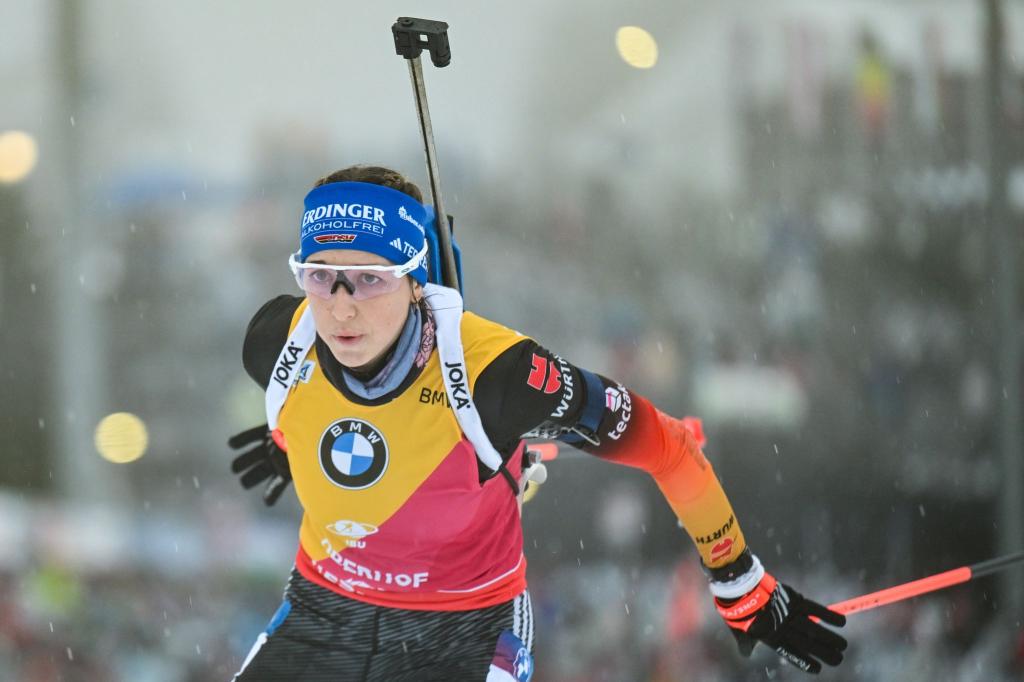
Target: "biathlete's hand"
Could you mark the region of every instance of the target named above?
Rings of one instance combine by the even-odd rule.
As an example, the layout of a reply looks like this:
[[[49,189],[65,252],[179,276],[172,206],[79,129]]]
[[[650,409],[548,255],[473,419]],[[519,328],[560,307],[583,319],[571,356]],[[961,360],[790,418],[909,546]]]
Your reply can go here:
[[[272,433],[265,423],[234,435],[228,441],[228,445],[236,451],[248,448],[239,454],[232,460],[231,467],[232,472],[240,475],[240,482],[245,489],[250,489],[264,481],[268,481],[263,493],[264,503],[268,506],[274,505],[292,478],[283,440],[279,432]]]
[[[820,671],[822,662],[831,666],[837,666],[842,662],[847,643],[845,639],[815,620],[839,627],[845,625],[846,617],[806,598],[787,585],[777,582],[775,578],[763,571],[755,556],[749,555],[762,575],[754,587],[738,598],[715,597],[715,604],[737,642],[741,654],[749,657],[757,641],[767,645],[782,657],[805,672],[816,674]],[[712,593],[725,591],[712,580]]]

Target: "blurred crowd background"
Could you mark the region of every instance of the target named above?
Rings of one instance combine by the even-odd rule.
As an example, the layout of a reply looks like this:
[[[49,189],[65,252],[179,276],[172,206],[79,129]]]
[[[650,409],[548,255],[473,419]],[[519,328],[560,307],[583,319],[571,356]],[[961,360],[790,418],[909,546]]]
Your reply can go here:
[[[620,380],[671,413],[702,417],[714,462],[752,546],[773,573],[827,603],[1023,548],[1020,413],[1020,268],[1024,203],[1024,4],[1015,0],[799,0],[635,3],[521,2],[500,7],[407,3],[0,0],[0,335],[3,345],[0,460],[0,679],[20,682],[228,680],[276,608],[296,547],[299,509],[291,492],[269,510],[228,472],[227,435],[264,421],[261,393],[240,368],[245,324],[264,300],[295,289],[285,262],[296,243],[302,197],[320,175],[356,162],[393,166],[427,186],[406,65],[392,51],[390,23],[405,14],[448,20],[454,61],[448,69],[425,68],[443,187],[464,256],[467,306],[530,335],[576,363]],[[710,602],[696,556],[650,479],[565,449],[524,511],[529,575],[538,621],[536,681],[799,679],[763,648],[743,661]],[[850,618],[848,663],[822,677],[835,680],[1024,680],[1023,571],[1019,570]],[[101,457],[94,434],[101,419],[118,411],[136,414],[149,434],[144,454],[128,463]]]

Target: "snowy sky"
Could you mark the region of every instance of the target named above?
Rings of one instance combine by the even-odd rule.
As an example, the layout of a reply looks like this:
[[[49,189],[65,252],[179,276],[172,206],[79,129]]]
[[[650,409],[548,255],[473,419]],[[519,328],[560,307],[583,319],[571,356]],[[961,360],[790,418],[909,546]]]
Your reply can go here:
[[[449,0],[417,3],[316,0],[230,2],[94,0],[81,3],[87,108],[78,117],[93,172],[103,174],[142,166],[181,168],[231,182],[244,182],[260,138],[284,132],[325,147],[340,162],[359,158],[387,163],[419,143],[406,66],[393,52],[389,27],[398,15],[412,14],[448,20],[454,59],[448,70],[427,69],[427,85],[440,149],[455,147],[458,154],[484,172],[567,158],[583,163],[606,163],[609,135],[624,134],[657,147],[666,139],[687,153],[664,158],[683,181],[708,191],[728,191],[734,173],[728,80],[730,44],[738,26],[759,31],[764,54],[757,77],[763,82],[779,79],[785,67],[780,44],[787,24],[803,21],[829,37],[831,69],[843,68],[852,26],[872,25],[895,57],[909,62],[921,58],[921,23],[931,17],[944,26],[944,51],[951,63],[976,63],[980,3],[968,0],[886,2],[882,0],[781,0],[757,4],[728,0],[711,5],[693,0],[627,5],[530,1],[485,6]],[[2,25],[18,27],[0,39],[0,88],[18,95],[0,111],[0,128],[25,128],[42,138],[41,172],[47,172],[46,134],[69,123],[55,114],[53,5],[4,1]],[[622,24],[646,25],[660,42],[661,62],[648,73],[627,68],[614,53],[614,31]],[[1009,3],[1009,36],[1024,34],[1024,5]],[[1021,46],[1010,40],[1013,55],[1021,55]]]

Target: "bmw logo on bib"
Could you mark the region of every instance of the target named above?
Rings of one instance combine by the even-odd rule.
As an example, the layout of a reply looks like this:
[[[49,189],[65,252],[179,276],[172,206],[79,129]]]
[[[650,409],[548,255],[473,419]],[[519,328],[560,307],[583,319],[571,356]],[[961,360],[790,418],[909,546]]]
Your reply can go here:
[[[319,449],[321,468],[329,480],[339,487],[356,490],[366,488],[377,482],[386,470],[388,462],[388,450],[386,442],[379,430],[367,422],[359,419],[344,419],[332,423],[325,431],[321,437]]]

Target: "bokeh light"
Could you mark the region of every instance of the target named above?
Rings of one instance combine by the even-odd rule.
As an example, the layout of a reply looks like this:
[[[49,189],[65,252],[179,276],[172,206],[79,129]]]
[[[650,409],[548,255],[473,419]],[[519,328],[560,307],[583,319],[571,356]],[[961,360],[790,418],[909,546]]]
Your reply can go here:
[[[24,180],[34,169],[38,158],[38,149],[35,139],[29,134],[22,131],[13,130],[0,133],[0,182],[11,184]]]
[[[624,26],[617,29],[615,41],[617,50],[621,58],[632,67],[640,69],[650,69],[656,64],[658,57],[658,50],[657,43],[652,35],[645,29],[635,26]]]
[[[95,446],[100,455],[105,459],[114,463],[128,463],[136,460],[144,454],[148,444],[148,433],[144,422],[136,415],[125,412],[117,412],[104,417],[97,426],[95,433]]]

